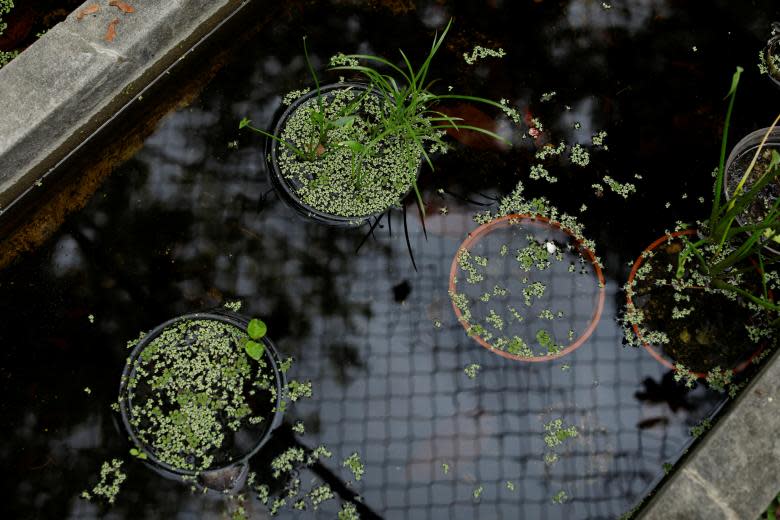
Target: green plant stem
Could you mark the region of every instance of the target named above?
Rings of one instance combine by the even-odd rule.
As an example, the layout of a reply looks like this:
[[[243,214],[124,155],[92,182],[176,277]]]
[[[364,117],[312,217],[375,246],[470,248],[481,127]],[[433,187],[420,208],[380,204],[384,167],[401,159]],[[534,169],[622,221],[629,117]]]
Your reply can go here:
[[[746,298],[752,302],[770,311],[776,312],[780,311],[780,306],[776,305],[770,301],[755,296],[749,292],[734,285],[715,278],[712,282],[713,287],[727,291],[736,293]]]
[[[307,160],[308,156],[302,151],[290,143],[273,134],[260,129],[253,126],[247,122],[243,121],[239,128],[243,128],[245,127],[267,137],[268,137],[278,142],[290,150],[303,160]]]
[[[720,210],[720,202],[723,179],[729,128],[738,85],[743,68],[738,66],[732,78],[731,87],[727,95],[729,102],[726,115],[723,134],[722,138],[718,171],[714,193],[714,201],[711,212],[710,219],[710,225],[714,227],[716,222],[717,215]]]

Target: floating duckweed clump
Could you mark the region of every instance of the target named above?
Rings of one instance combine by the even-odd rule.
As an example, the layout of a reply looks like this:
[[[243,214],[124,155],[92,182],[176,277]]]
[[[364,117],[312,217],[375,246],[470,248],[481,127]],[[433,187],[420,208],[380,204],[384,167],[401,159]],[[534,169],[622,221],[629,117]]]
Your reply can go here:
[[[388,113],[389,107],[376,95],[366,95],[364,90],[349,86],[323,94],[322,109],[327,120],[337,120],[349,103],[358,102],[353,119],[328,131],[326,143],[320,143],[320,132],[311,115],[321,110],[315,96],[305,101],[291,115],[281,132],[281,138],[301,150],[307,151],[313,146],[319,146],[314,159],[303,159],[291,150],[278,144],[279,166],[283,176],[293,185],[297,195],[306,204],[320,211],[345,217],[363,217],[383,212],[393,205],[397,205],[414,184],[423,152],[418,144],[404,139],[397,133],[379,137],[383,119]],[[355,154],[356,148],[368,146],[374,139],[371,154]]]
[[[627,182],[625,183],[621,183],[613,179],[610,176],[604,175],[603,180],[609,187],[613,192],[621,196],[625,199],[627,199],[629,195],[636,192],[636,186],[632,183]]]
[[[308,87],[303,89],[294,90],[289,92],[283,97],[282,104],[286,106],[290,105],[297,99],[308,93],[310,90]]]
[[[592,136],[592,143],[594,146],[598,146],[602,147],[605,151],[608,150],[608,146],[604,144],[604,140],[606,139],[607,135],[607,131],[601,131],[596,134]]]
[[[578,432],[575,426],[564,427],[562,419],[554,419],[544,425],[544,429],[546,433],[544,436],[544,441],[548,448],[554,448],[562,444],[567,440],[578,436]]]
[[[313,509],[317,510],[320,505],[326,501],[333,499],[335,496],[332,490],[328,484],[322,484],[316,488],[311,491],[310,496],[311,501]]]
[[[92,493],[85,491],[82,492],[81,497],[87,500],[91,500],[93,496],[105,498],[109,504],[113,504],[122,484],[126,479],[126,475],[121,469],[123,462],[117,458],[110,461],[104,462],[100,471],[100,479],[97,485],[92,489]]]
[[[570,158],[573,163],[579,166],[583,167],[587,166],[590,162],[590,156],[588,151],[583,147],[579,144],[575,144],[571,149],[571,153]]]
[[[127,403],[129,423],[141,445],[162,462],[180,470],[195,472],[230,463],[233,457],[245,454],[232,452],[239,449],[234,441],[237,432],[246,432],[257,440],[268,425],[262,424],[273,411],[279,397],[274,373],[267,358],[251,359],[243,347],[250,337],[237,326],[213,319],[194,319],[176,322],[167,327],[148,344],[131,363],[132,370],[127,381],[126,394],[120,397]]]
[[[476,378],[481,367],[480,364],[472,363],[464,368],[464,372],[468,378],[472,380]]]
[[[549,174],[548,170],[540,164],[537,164],[532,166],[530,170],[529,177],[533,180],[538,180],[542,179],[546,180],[551,183],[557,183],[557,178]]]
[[[338,520],[360,520],[360,518],[356,508],[354,504],[350,503],[345,503],[342,507],[337,516]]]
[[[470,53],[463,53],[463,57],[467,64],[472,65],[476,63],[480,59],[484,59],[488,57],[501,58],[505,56],[506,52],[502,48],[494,49],[487,48],[477,45],[473,49]]]
[[[362,477],[365,472],[365,469],[363,464],[358,453],[354,452],[348,457],[343,461],[343,466],[348,468],[352,473],[356,481],[360,481]]]

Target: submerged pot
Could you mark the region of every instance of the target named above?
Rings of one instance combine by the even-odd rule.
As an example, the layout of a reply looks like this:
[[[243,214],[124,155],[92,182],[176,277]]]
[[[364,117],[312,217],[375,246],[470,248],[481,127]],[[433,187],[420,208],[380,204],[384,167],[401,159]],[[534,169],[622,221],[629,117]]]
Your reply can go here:
[[[662,236],[647,247],[638,257],[634,263],[629,276],[628,282],[633,289],[626,294],[628,308],[645,309],[649,307],[669,310],[674,303],[663,301],[652,302],[653,294],[636,294],[636,279],[638,271],[649,257],[660,252],[673,255],[680,251],[675,244],[667,244],[676,237],[696,235],[696,230],[684,230]],[[707,330],[708,326],[725,328],[731,333],[750,319],[749,310],[723,296],[707,294],[708,307],[705,318],[711,320],[701,328]],[[646,340],[637,324],[632,322],[633,330],[647,352],[660,363],[671,370],[676,370],[675,364],[680,361],[664,349],[664,345],[653,345]],[[762,342],[754,351],[743,353],[740,359],[731,362],[729,367],[713,362],[708,371],[719,365],[722,370],[730,369],[734,374],[743,371],[763,350],[765,346]],[[695,328],[689,339],[695,346],[700,337]],[[700,379],[706,378],[707,373],[695,369],[690,372]],[[678,320],[668,319],[665,324],[678,322],[682,324],[691,322],[685,317]],[[703,344],[699,349],[710,354],[713,345]],[[713,336],[720,338],[720,333]],[[662,331],[668,334],[671,330]],[[683,363],[688,369],[692,368]],[[676,262],[674,255],[672,262]],[[683,331],[688,330],[684,326]],[[722,343],[728,343],[728,339]]]
[[[341,215],[318,208],[304,201],[300,193],[304,183],[293,175],[286,175],[281,164],[281,154],[290,153],[284,145],[273,139],[266,140],[266,156],[270,177],[273,185],[282,200],[299,214],[309,219],[322,224],[340,227],[355,227],[366,223],[370,217],[377,217],[395,205],[392,204],[372,212],[353,215]],[[283,136],[285,129],[298,110],[317,99],[317,91],[311,91],[293,101],[277,118],[273,128],[273,135]],[[333,100],[339,91],[350,90],[364,94],[370,86],[360,83],[345,82],[321,86],[320,91],[324,101]],[[416,167],[411,180],[402,191],[398,189],[398,203],[406,197],[412,188],[413,179],[418,176],[422,167],[422,156],[416,162]],[[352,165],[349,159],[342,162],[345,170],[352,170]],[[381,93],[370,94],[381,101]],[[385,157],[390,161],[397,156],[389,154]],[[313,180],[314,176],[307,173],[307,180]]]
[[[451,266],[449,281],[449,292],[456,317],[469,336],[486,349],[505,358],[525,362],[540,362],[553,360],[569,354],[587,341],[600,321],[605,301],[605,279],[595,255],[576,235],[558,223],[537,215],[510,214],[490,221],[470,233],[460,246]],[[494,287],[491,299],[500,299],[498,305],[490,303],[491,311],[503,305],[508,311],[508,315],[501,317],[504,323],[501,327],[491,312],[492,319],[473,318],[471,304],[480,306],[485,300],[468,296],[468,292],[479,294],[486,288],[489,292],[495,281],[488,281],[483,288],[464,287],[481,282],[468,281],[476,273],[477,278],[481,276],[499,276],[501,281],[498,296]],[[536,276],[533,283],[545,281],[549,283],[549,300],[542,294],[529,306],[525,293],[531,278],[518,282],[535,268]],[[545,331],[555,347],[542,355],[528,344],[536,341],[544,348],[548,348],[539,337],[539,330]],[[549,305],[547,311],[554,312],[565,306],[566,310],[574,309],[573,315],[541,318],[537,307]],[[528,256],[506,243],[506,236],[521,241],[526,237]],[[569,330],[565,342],[558,342],[554,339],[560,336],[555,329],[562,327]],[[496,245],[500,245],[498,262],[484,255],[494,250]],[[578,318],[586,325],[575,332],[573,323]],[[511,325],[524,336],[516,334],[509,338]],[[569,254],[569,264],[564,263],[563,250]],[[482,267],[478,271],[470,259],[474,259]],[[534,231],[533,242],[527,238],[529,231]],[[519,347],[518,336],[525,342],[525,347]],[[569,267],[579,263],[579,272]],[[520,313],[531,313],[519,320]]]
[[[771,128],[764,128],[754,131],[746,136],[732,149],[725,165],[724,193],[728,200],[738,184],[765,136]],[[762,207],[770,206],[780,195],[780,177],[777,177],[774,182],[766,186],[760,195],[758,203],[748,209],[751,215],[740,214],[736,218],[740,225],[747,225],[761,218]],[[776,127],[770,132],[764,146],[764,150],[775,150],[780,152],[780,128]],[[767,240],[765,248],[773,254],[780,255],[780,243]],[[751,178],[749,178],[742,190],[749,189]],[[780,46],[780,34],[777,39]]]
[[[120,384],[119,402],[122,421],[131,441],[142,454],[145,463],[156,472],[168,478],[193,481],[206,488],[222,490],[234,490],[242,487],[248,472],[248,460],[260,451],[270,438],[272,433],[282,422],[281,406],[285,385],[284,375],[279,369],[280,360],[274,344],[266,337],[262,338],[265,349],[262,359],[266,366],[259,369],[267,375],[268,391],[275,399],[261,399],[255,396],[265,391],[253,395],[242,385],[241,390],[251,414],[260,416],[264,419],[255,425],[245,421],[235,432],[227,426],[228,416],[224,410],[217,412],[225,439],[220,446],[213,450],[213,461],[208,467],[196,470],[178,466],[163,459],[157,449],[144,440],[149,436],[142,431],[149,423],[143,424],[142,414],[137,414],[137,407],[144,404],[144,397],[159,395],[153,393],[155,386],[144,380],[141,372],[154,370],[157,362],[151,355],[162,348],[181,349],[181,356],[197,355],[198,340],[192,338],[201,329],[199,324],[213,325],[223,338],[244,333],[249,322],[244,316],[221,310],[183,315],[161,324],[144,336],[134,348],[127,361]],[[230,371],[239,372],[238,365],[220,365],[219,380],[230,380]],[[177,410],[174,403],[167,401],[158,407],[162,414],[175,410],[167,417],[173,417]],[[247,357],[241,345],[235,345],[241,355],[246,356],[251,368],[260,363]],[[183,449],[177,453],[183,458],[196,458]],[[204,404],[213,402],[216,394],[206,394]],[[176,400],[184,393],[181,389],[176,389]],[[159,344],[154,341],[159,338],[168,338]],[[196,377],[186,373],[184,377]],[[163,385],[159,377],[156,382]]]

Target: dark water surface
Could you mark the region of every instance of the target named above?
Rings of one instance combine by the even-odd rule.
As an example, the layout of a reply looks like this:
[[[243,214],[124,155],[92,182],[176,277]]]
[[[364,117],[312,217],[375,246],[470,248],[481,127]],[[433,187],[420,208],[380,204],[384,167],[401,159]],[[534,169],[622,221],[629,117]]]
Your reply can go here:
[[[281,351],[297,358],[294,377],[313,380],[314,397],[288,412],[288,421],[304,418],[309,430],[299,440],[309,446],[326,444],[335,456],[326,465],[344,481],[350,478],[340,461],[357,450],[365,461],[366,475],[354,486],[370,509],[385,518],[499,519],[616,518],[639,502],[690,444],[689,428],[712,413],[724,398],[699,386],[687,394],[647,352],[624,347],[617,317],[628,269],[640,250],[680,220],[703,218],[708,209],[696,201],[709,193],[725,108],[723,100],[736,64],[745,67],[732,128],[732,141],[770,122],[780,106],[780,92],[755,67],[772,19],[780,18],[776,1],[688,3],[670,0],[613,1],[608,11],[597,0],[541,1],[399,2],[321,2],[286,12],[222,70],[195,103],[168,116],[138,154],[112,174],[83,211],[73,215],[46,244],[0,272],[0,371],[4,508],[8,518],[220,518],[228,513],[220,497],[191,495],[187,487],[159,477],[126,455],[129,447],[108,405],[115,400],[128,340],[174,316],[241,299],[247,314],[262,316]],[[420,178],[429,212],[426,241],[412,199],[407,200],[408,228],[418,270],[413,269],[404,240],[402,211],[394,210],[356,255],[366,230],[336,230],[301,220],[272,193],[259,136],[237,131],[243,115],[268,128],[284,93],[309,84],[300,39],[306,33],[315,64],[322,66],[336,52],[374,52],[395,58],[399,46],[417,63],[450,16],[455,25],[430,74],[466,93],[506,99],[543,120],[548,141],[590,144],[591,135],[606,129],[609,151],[593,150],[588,168],[563,164],[549,169],[559,183],[527,180],[527,194],[548,196],[560,209],[576,214],[583,203],[589,207],[580,217],[605,264],[606,296],[603,317],[589,340],[570,355],[545,363],[524,363],[498,357],[467,337],[454,315],[446,292],[451,261],[461,241],[476,225],[470,217],[527,176],[536,148],[518,132],[512,151],[457,145]],[[103,508],[78,497],[95,484],[102,461],[115,457],[127,458],[128,479],[113,508]],[[580,435],[557,448],[558,462],[545,465],[544,424],[556,418],[577,426]],[[605,176],[637,184],[638,192],[626,200],[607,190],[599,198],[590,186]],[[461,56],[475,45],[504,48],[508,56],[467,65]],[[302,516],[335,517],[336,500]],[[482,366],[474,381],[462,371],[471,362]],[[562,505],[551,500],[560,490],[570,498]],[[247,508],[262,518],[263,507],[254,501]],[[540,103],[542,92],[557,91],[551,102]],[[302,473],[305,487],[315,477]]]

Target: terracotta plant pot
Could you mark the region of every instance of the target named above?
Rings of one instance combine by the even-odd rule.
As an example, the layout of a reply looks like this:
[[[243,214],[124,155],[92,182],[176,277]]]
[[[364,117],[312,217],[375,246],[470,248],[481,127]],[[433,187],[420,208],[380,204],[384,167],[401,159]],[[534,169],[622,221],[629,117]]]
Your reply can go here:
[[[527,362],[541,362],[556,359],[566,355],[583,345],[594,331],[601,317],[605,301],[605,280],[600,266],[594,253],[584,245],[578,237],[558,223],[539,216],[512,214],[498,218],[480,226],[464,240],[452,262],[449,279],[449,290],[455,315],[468,334],[480,345],[492,352],[508,359]],[[550,236],[554,233],[560,240],[555,241],[556,245],[564,238],[569,244],[566,249],[582,265],[592,269],[593,278],[587,277],[593,283],[586,288],[593,288],[592,293],[583,296],[575,291],[564,293],[566,302],[572,304],[574,300],[572,294],[579,294],[581,306],[589,310],[589,317],[583,330],[574,338],[570,332],[567,346],[559,345],[559,349],[552,353],[543,355],[525,353],[520,355],[498,348],[487,339],[473,330],[474,324],[469,323],[462,310],[456,302],[454,295],[465,297],[465,293],[455,293],[460,281],[457,277],[462,260],[461,256],[464,251],[471,253],[488,235],[503,230],[532,229],[546,233]],[[510,291],[508,297],[512,300],[506,302],[521,308],[522,303],[517,293]],[[560,272],[555,279],[557,284],[565,277]],[[548,246],[548,252],[552,246],[558,250],[559,245]],[[541,319],[529,323],[544,323]],[[548,245],[553,243],[553,239],[549,239]],[[578,274],[575,272],[570,278]],[[561,291],[559,285],[557,291]]]
[[[697,231],[691,230],[684,230],[662,236],[649,245],[638,257],[634,263],[628,278],[628,282],[632,288],[635,286],[637,272],[644,263],[647,255],[655,251],[660,246],[677,237],[695,235]],[[664,366],[672,370],[676,370],[675,365],[677,361],[664,352],[662,347],[653,345],[645,340],[638,325],[632,323],[632,328],[645,349],[655,359]],[[730,368],[733,373],[737,373],[742,371],[751,364],[754,358],[762,352],[764,345],[762,344],[743,361]],[[633,291],[628,291],[626,296],[628,308],[638,308],[636,305],[632,296]],[[691,371],[697,378],[702,379],[706,377],[706,373],[694,371]],[[735,323],[730,320],[729,325],[739,326],[742,323]],[[730,367],[720,367],[726,369]]]

